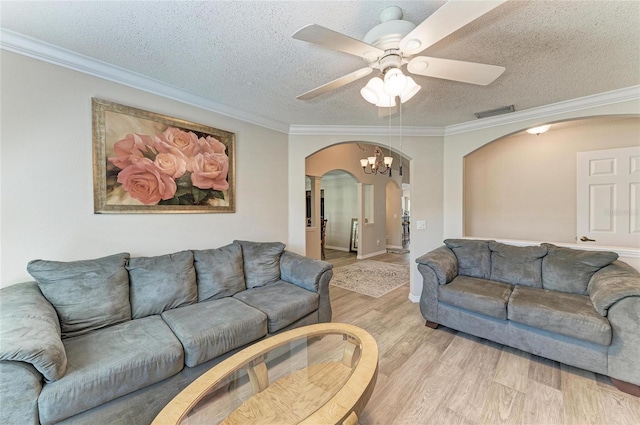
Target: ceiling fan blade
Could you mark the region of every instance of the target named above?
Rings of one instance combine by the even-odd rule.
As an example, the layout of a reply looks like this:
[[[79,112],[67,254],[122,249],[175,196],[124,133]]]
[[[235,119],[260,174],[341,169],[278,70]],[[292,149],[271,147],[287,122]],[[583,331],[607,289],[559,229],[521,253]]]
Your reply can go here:
[[[366,76],[370,74],[373,70],[372,68],[366,67],[339,78],[332,81],[312,90],[305,93],[296,97],[301,100],[308,100],[315,97],[333,90],[348,84]]]
[[[412,59],[407,66],[407,70],[413,74],[444,79],[485,86],[491,83],[495,80],[505,71],[505,67],[469,62],[420,56]]]
[[[405,57],[419,53],[452,33],[492,10],[503,3],[508,0],[476,1],[464,1],[450,0],[428,17],[401,40],[399,46]]]
[[[321,26],[316,24],[310,24],[295,32],[292,37],[296,39],[316,44],[320,46],[347,53],[370,60],[374,60],[383,55],[384,51],[361,41]]]

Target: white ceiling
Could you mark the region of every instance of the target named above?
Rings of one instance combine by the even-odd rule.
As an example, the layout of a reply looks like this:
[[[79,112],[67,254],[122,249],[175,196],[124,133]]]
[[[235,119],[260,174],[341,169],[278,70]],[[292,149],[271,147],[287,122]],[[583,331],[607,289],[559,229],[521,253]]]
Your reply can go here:
[[[173,86],[184,92],[284,125],[344,125],[385,126],[389,118],[379,118],[377,108],[363,100],[358,91],[366,84],[366,78],[309,101],[296,100],[296,96],[364,66],[360,58],[292,39],[291,34],[307,24],[315,23],[359,39],[378,22],[378,14],[391,3],[403,7],[405,19],[418,24],[442,5],[443,1],[390,1],[166,1],[96,1],[0,2],[1,27],[140,74]],[[505,66],[507,72],[487,87],[417,76],[413,77],[423,89],[402,107],[402,124],[410,126],[445,126],[476,120],[472,113],[514,104],[517,111],[640,84],[640,1],[529,1],[511,0],[424,51],[424,55]]]

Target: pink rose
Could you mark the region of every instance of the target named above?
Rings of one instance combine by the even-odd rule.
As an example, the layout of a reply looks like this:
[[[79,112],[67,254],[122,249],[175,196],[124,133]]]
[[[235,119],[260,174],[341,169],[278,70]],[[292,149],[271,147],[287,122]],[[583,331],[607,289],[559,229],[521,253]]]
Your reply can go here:
[[[177,190],[177,186],[174,180],[169,176],[161,172],[153,162],[147,158],[143,158],[138,160],[134,163],[126,167],[119,172],[117,180],[132,198],[136,199],[146,205],[156,204],[161,200],[166,200],[172,198]]]
[[[198,137],[192,132],[185,132],[173,127],[169,127],[163,132],[161,137],[168,145],[176,148],[189,158],[193,158],[199,151]]]
[[[146,152],[147,146],[151,147],[153,145],[153,141],[150,136],[142,134],[136,134],[128,133],[125,138],[114,143],[114,151],[117,156],[109,158],[107,159],[119,168],[123,169],[144,157],[143,152]]]
[[[191,158],[187,157],[182,151],[173,145],[169,144],[162,136],[156,135],[154,143],[154,148],[160,153],[166,153],[174,155],[176,157],[181,159],[185,162],[187,171],[191,171]]]
[[[213,153],[224,154],[226,150],[226,146],[222,143],[216,139],[210,136],[207,136],[206,139],[202,137],[198,139],[198,143],[200,148],[200,152],[205,153]]]
[[[159,170],[163,173],[175,179],[182,177],[186,171],[186,163],[184,159],[171,153],[158,153],[154,161],[154,163]]]
[[[221,191],[229,189],[227,178],[229,162],[227,155],[218,153],[199,153],[194,158],[192,163],[193,169],[191,177],[193,185],[201,189],[212,189]]]

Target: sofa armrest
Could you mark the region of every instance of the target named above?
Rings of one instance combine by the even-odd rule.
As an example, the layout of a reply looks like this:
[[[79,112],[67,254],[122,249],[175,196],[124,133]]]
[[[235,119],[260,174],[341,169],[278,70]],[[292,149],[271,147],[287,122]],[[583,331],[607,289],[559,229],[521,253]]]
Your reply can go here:
[[[631,296],[620,299],[608,309],[608,319],[612,329],[612,341],[608,351],[608,359],[607,363],[608,371],[608,376],[629,383],[640,386],[640,296]]]
[[[458,274],[458,265],[457,258],[451,249],[450,249],[444,245],[416,259],[416,263],[428,266],[435,272],[439,284],[445,284],[451,282]]]
[[[318,322],[330,322],[332,317],[332,311],[329,294],[329,283],[333,275],[333,266],[331,263],[302,256],[289,251],[284,251],[280,260],[281,279],[301,287],[305,289],[319,294]]]
[[[640,297],[640,273],[629,265],[621,261],[616,261],[611,264],[601,269],[593,275],[589,283],[588,290],[590,298],[597,312],[603,316],[607,316],[609,308],[621,300],[628,297]]]
[[[38,400],[42,387],[42,375],[30,364],[14,361],[0,361],[0,398],[1,402],[0,415],[0,424],[39,425]]]
[[[329,271],[334,267],[331,263],[302,256],[289,251],[284,251],[280,259],[280,265],[281,279],[313,292],[319,292],[321,282],[321,278],[325,272]],[[325,283],[328,285],[328,281]]]
[[[65,374],[67,366],[67,358],[65,349],[61,339],[61,332],[58,317],[55,310],[42,294],[36,282],[25,282],[0,289],[0,361],[16,361],[30,364],[49,381],[54,381],[60,378]]]

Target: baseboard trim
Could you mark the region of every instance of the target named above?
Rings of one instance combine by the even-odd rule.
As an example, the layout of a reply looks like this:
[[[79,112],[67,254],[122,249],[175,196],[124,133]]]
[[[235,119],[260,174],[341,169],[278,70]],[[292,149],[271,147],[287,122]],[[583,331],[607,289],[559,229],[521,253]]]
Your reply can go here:
[[[403,249],[403,247],[402,246],[392,245],[386,245],[386,248],[389,249]]]
[[[420,296],[418,295],[414,295],[410,293],[408,297],[411,302],[414,303],[419,303],[420,300]]]
[[[336,251],[350,252],[348,248],[343,247],[331,246],[326,245],[325,248],[327,249],[338,250]]]
[[[359,255],[358,254],[357,259],[366,259],[387,253],[386,249],[381,251],[380,251],[364,255]]]

